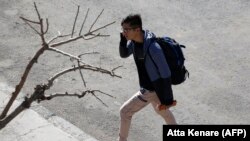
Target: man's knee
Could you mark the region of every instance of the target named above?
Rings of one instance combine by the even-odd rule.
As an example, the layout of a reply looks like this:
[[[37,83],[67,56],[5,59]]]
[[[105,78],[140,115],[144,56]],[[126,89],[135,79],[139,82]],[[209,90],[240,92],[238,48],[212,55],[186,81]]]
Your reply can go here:
[[[154,110],[157,114],[162,115],[163,114],[163,110],[161,111],[156,107],[154,107]]]
[[[158,114],[162,116],[164,116],[166,114],[166,110],[168,110],[170,109],[160,110],[158,106],[154,106],[154,111]]]
[[[120,117],[124,119],[131,119],[133,114],[130,110],[130,109],[125,106],[122,106],[120,109]]]

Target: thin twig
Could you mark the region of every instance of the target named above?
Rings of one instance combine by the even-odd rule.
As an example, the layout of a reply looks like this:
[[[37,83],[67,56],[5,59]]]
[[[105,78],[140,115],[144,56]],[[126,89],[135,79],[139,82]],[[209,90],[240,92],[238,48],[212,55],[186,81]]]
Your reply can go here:
[[[38,24],[40,24],[40,22],[30,20],[23,17],[20,17],[22,20],[27,21],[31,23]]]
[[[104,9],[103,9],[97,17],[91,26],[89,30],[90,33],[91,31],[91,30],[101,15],[103,13]]]
[[[35,2],[34,1],[34,6],[38,16],[38,20],[40,21],[41,19],[40,14],[37,7]]]
[[[100,34],[99,37],[109,37],[111,35],[108,35]]]
[[[100,36],[100,33],[96,35],[92,34],[94,36],[87,38],[82,38],[85,40],[90,40]]]
[[[25,18],[20,17],[27,25],[28,23],[28,26],[32,29],[39,35],[40,35],[40,32],[35,29],[29,22],[24,19]]]
[[[48,32],[49,26],[48,18],[46,18],[46,29],[44,33],[45,34]]]
[[[55,79],[56,79],[63,75],[72,71],[75,71],[76,69],[74,66],[73,68],[67,69],[64,70],[56,74],[50,78],[49,78],[46,89],[50,89],[51,86],[52,88]]]
[[[81,69],[79,69],[79,72],[84,85],[86,88],[86,81],[84,79]],[[80,67],[80,61],[76,61],[78,62],[78,67]],[[79,57],[80,57],[80,56],[79,55]]]
[[[49,46],[54,47],[55,47],[65,44],[75,41],[82,38],[84,39],[84,37],[83,36],[79,36],[65,41],[60,41],[62,42],[55,43]]]
[[[40,28],[40,33],[41,31],[40,36],[43,44],[46,44],[45,37],[44,36],[45,32],[44,34],[43,23],[43,19],[40,20],[41,23]]]
[[[82,94],[72,93],[64,92],[66,93],[54,93],[50,95],[45,97],[45,100],[51,100],[52,98],[59,97],[63,97],[68,96],[81,98],[85,96],[86,94],[86,92],[82,92]]]
[[[115,98],[117,98],[109,94],[103,92],[99,90],[92,90],[100,93],[101,93],[110,97]]]
[[[99,30],[107,27],[108,26],[109,26],[115,23],[115,21],[112,22],[103,26],[92,31],[85,34],[84,36],[86,36],[90,35]]]
[[[58,49],[49,47],[48,50],[53,51],[58,53],[69,57],[75,60],[79,61],[84,64],[86,64],[81,60],[82,59],[78,57],[70,54]]]
[[[112,72],[113,72],[117,69],[121,67],[122,67],[124,66],[119,66],[117,67],[113,69],[112,68]]]
[[[71,38],[73,38],[74,31],[76,22],[78,17],[80,6],[78,5],[77,11],[74,22],[72,31]]]
[[[108,74],[114,77],[123,78],[120,76],[116,75],[112,72],[101,68],[99,67],[94,67],[90,65],[85,64],[85,65],[80,66],[82,69],[82,67],[87,70],[98,71],[99,72]]]
[[[40,34],[39,34],[42,40],[43,45],[44,44],[47,44],[45,40],[44,34],[45,34],[43,27],[43,19],[41,17],[38,9],[35,2],[34,1],[34,5],[38,18],[38,19],[40,22]]]
[[[101,54],[98,52],[86,52],[88,53],[84,53],[77,56],[80,58],[82,57],[80,56],[91,54]]]
[[[49,40],[48,44],[49,44],[55,40],[59,38],[61,38],[66,37],[71,35],[72,34],[61,35],[59,34],[58,36],[54,37],[50,40]],[[58,30],[58,32],[59,32],[59,31]]]
[[[89,40],[93,39],[97,37],[107,37],[111,35],[103,35],[99,33],[97,34],[90,34],[93,36],[88,38],[82,38],[85,40]]]
[[[91,93],[95,98],[101,102],[104,106],[108,107],[108,105],[106,104],[98,97],[93,93]]]
[[[42,100],[50,100],[56,97],[63,97],[67,96],[74,97],[82,98],[83,97],[87,94],[89,93],[91,94],[97,99],[104,105],[107,107],[109,106],[103,102],[99,97],[97,97],[95,93],[98,92],[106,95],[110,97],[115,98],[114,96],[110,95],[99,90],[85,90],[87,91],[83,91],[81,94],[75,93],[67,93],[69,92],[61,93],[55,93],[48,96],[44,96],[46,97]]]
[[[110,25],[115,23],[115,21],[113,22],[108,24],[94,30],[88,33],[86,33],[83,37],[82,35],[68,40],[56,43],[55,43],[49,46],[54,47],[59,46],[67,43],[75,41],[82,38],[82,39],[89,40],[94,38],[100,36],[100,34],[93,36],[95,37],[87,38],[87,39],[84,37],[91,35],[93,35],[93,32],[95,32],[108,26],[110,26]]]
[[[89,11],[89,7],[88,9],[83,22],[80,30],[79,35],[80,36],[84,25],[86,21]]]
[[[117,75],[110,71],[100,68],[91,66],[92,65],[80,65],[82,66],[74,67],[69,68],[57,73],[50,78],[49,79],[47,84],[47,88],[45,89],[49,89],[53,84],[55,79],[56,79],[65,74],[70,72],[75,71],[78,69],[83,69],[95,71],[98,71],[102,73],[108,74],[113,77],[115,77],[122,78],[122,77]]]

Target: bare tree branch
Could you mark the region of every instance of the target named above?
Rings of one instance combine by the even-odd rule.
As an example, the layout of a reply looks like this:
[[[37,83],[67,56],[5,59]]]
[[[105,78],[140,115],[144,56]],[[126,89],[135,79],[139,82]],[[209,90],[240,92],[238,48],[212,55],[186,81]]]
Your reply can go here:
[[[89,30],[90,33],[92,29],[95,24],[103,12],[105,10],[103,9],[100,13],[92,24]]]
[[[54,75],[49,79],[47,84],[46,85],[46,89],[49,89],[52,85],[53,87],[54,80],[65,74],[70,72],[75,71],[78,69],[84,69],[88,70],[97,71],[103,73],[108,74],[113,77],[116,77],[121,78],[121,76],[116,75],[113,71],[109,71],[98,67],[94,67],[89,65],[83,65],[76,67],[72,67],[64,70]]]
[[[41,47],[35,54],[26,67],[22,76],[11,97],[3,111],[0,116],[0,130],[15,117],[21,112],[25,109],[29,108],[32,102],[36,100],[40,101],[43,100],[50,100],[45,97],[45,91],[52,87],[54,80],[59,77],[69,72],[75,71],[75,70],[79,69],[81,77],[86,88],[86,83],[84,79],[82,74],[81,69],[89,70],[98,72],[108,74],[113,77],[121,78],[122,77],[117,75],[113,72],[119,67],[113,69],[110,71],[99,67],[95,67],[87,64],[81,60],[81,56],[85,54],[77,56],[72,55],[68,53],[55,48],[55,47],[75,41],[79,39],[83,39],[87,40],[92,39],[96,37],[105,37],[110,35],[93,34],[95,32],[106,27],[116,22],[110,23],[94,30],[91,30],[103,12],[103,9],[102,11],[95,20],[91,26],[88,33],[85,33],[84,36],[81,35],[82,29],[86,20],[88,15],[89,9],[88,10],[84,20],[78,37],[77,37],[51,44],[56,40],[60,38],[66,37],[71,35],[73,37],[74,30],[79,12],[80,6],[78,6],[77,12],[74,23],[72,33],[67,35],[62,35],[60,34],[53,38],[47,42],[44,35],[48,32],[49,28],[49,22],[46,17],[46,28],[44,31],[44,25],[43,20],[41,17],[38,9],[35,2],[34,3],[35,10],[39,21],[35,21],[20,17],[23,21],[41,37],[42,43]],[[47,84],[36,85],[35,91],[33,93],[30,97],[26,97],[23,103],[16,108],[11,114],[6,117],[7,114],[14,101],[17,97],[24,85],[31,69],[38,59],[46,50],[55,51],[53,52],[59,53],[72,59],[77,60],[78,66],[67,69],[60,72],[56,74],[48,80]],[[103,92],[99,90],[88,90],[83,92],[82,92],[81,96],[78,95],[78,97],[82,97],[87,93],[91,93],[94,96],[105,105],[103,101],[94,94],[97,92],[108,95],[109,97],[114,97],[110,95]],[[32,24],[40,25],[40,31],[35,28]],[[57,96],[52,96],[55,97]]]
[[[79,11],[80,6],[78,5],[77,11],[74,22],[72,31],[71,38],[73,38],[74,31],[76,22],[78,17]]]
[[[86,82],[83,76],[81,69],[79,69],[79,72],[84,85],[86,88]],[[80,58],[81,58],[81,56],[89,54],[100,54],[97,52],[92,52],[90,53],[84,53],[77,56]],[[78,67],[80,67],[80,61],[76,61],[78,62]]]
[[[99,97],[97,97],[95,93],[98,92],[102,94],[106,95],[110,97],[115,98],[114,96],[110,95],[99,90],[87,90],[82,92],[80,93],[82,94],[74,93],[67,93],[69,92],[61,93],[55,93],[48,96],[43,97],[41,100],[50,100],[56,97],[66,97],[64,96],[75,97],[81,98],[83,97],[87,94],[89,93],[91,94],[104,105],[107,107],[109,106],[103,102]]]
[[[32,29],[39,35],[40,35],[39,31],[38,31],[27,21],[31,21],[29,20],[24,19],[26,18],[20,17],[27,25],[28,23],[28,26]],[[39,22],[39,24],[40,24],[40,23]]]
[[[65,41],[60,41],[62,42],[55,43],[49,46],[54,47],[55,47],[65,44],[75,41],[79,39],[84,38],[83,36],[79,36]]]
[[[112,72],[113,72],[117,69],[123,66],[119,66],[117,67],[113,69],[112,68]]]
[[[100,34],[99,37],[109,37],[111,35],[108,35]]]
[[[82,61],[80,60],[82,59],[78,57],[65,52],[58,49],[49,47],[48,50],[53,51],[60,54],[67,56],[76,60]],[[83,61],[83,63],[84,63],[84,62]]]
[[[86,36],[91,35],[93,33],[101,29],[106,28],[106,27],[111,25],[115,23],[115,21],[114,21],[110,23],[96,29],[92,31],[85,34],[83,35]]]
[[[40,22],[33,21],[25,18],[23,17],[19,17],[23,20],[31,23],[38,24],[40,24]]]
[[[91,33],[92,37],[86,38],[83,39],[85,40],[89,40],[93,39],[97,37],[107,37],[111,35],[102,35],[99,33],[97,34],[92,34]]]
[[[92,33],[104,28],[106,28],[106,27],[111,25],[115,23],[115,21],[113,22],[108,24],[94,30],[88,33],[84,34],[84,36],[82,36],[82,35],[68,40],[59,42],[57,43],[55,43],[49,46],[54,47],[55,47],[68,43],[75,41],[79,39],[82,39],[89,40],[94,38],[100,36],[100,34],[96,35],[93,37],[89,38],[85,38],[86,36],[93,35]]]
[[[66,37],[72,35],[70,34],[62,35],[61,36],[60,31],[58,31],[59,33],[59,35],[55,37],[53,37],[50,41],[49,39],[48,44],[52,43],[53,41],[59,38],[61,38]]]
[[[36,100],[45,98],[44,97],[45,86],[43,85],[37,85],[34,92],[31,96],[32,97],[25,97],[25,99],[18,107],[5,118],[0,120],[0,131],[3,128],[12,120],[19,114],[26,109],[30,107],[31,103],[35,101]]]
[[[95,95],[95,93],[91,93],[95,98],[101,102],[104,106],[108,107],[108,105],[103,102],[100,98]]]
[[[34,63],[36,63],[41,54],[46,50],[47,46],[44,46],[38,50],[35,55],[31,60],[26,67],[24,72],[19,83],[16,87],[14,92],[13,92],[11,97],[5,108],[0,117],[0,119],[3,119],[6,115],[14,101],[20,92],[23,86],[24,85],[30,71]]]
[[[98,52],[89,52],[85,53],[78,55],[79,58],[84,55],[93,54],[101,54]]]
[[[42,40],[43,45],[44,44],[47,44],[45,40],[44,34],[43,23],[43,19],[40,20],[41,23],[40,28],[40,32],[41,32],[40,36]]]
[[[89,7],[88,9],[84,19],[80,30],[79,35],[80,36],[84,25],[86,21],[89,11]]]
[[[34,1],[34,5],[38,18],[38,19],[40,23],[40,34],[39,34],[42,40],[43,45],[44,44],[48,44],[45,42],[44,32],[45,34],[43,27],[43,19],[41,17],[38,9],[35,2]]]
[[[48,32],[49,26],[48,18],[46,18],[46,29],[44,33],[45,34]]]
[[[87,92],[82,92],[82,94],[72,93],[64,92],[66,93],[54,93],[48,96],[45,96],[45,97],[46,100],[50,100],[56,97],[63,97],[67,96],[72,97],[76,97],[81,98],[85,96]]]
[[[99,37],[100,33],[96,35],[92,34],[91,33],[92,37],[86,38],[83,39],[85,40],[89,40],[93,39],[97,37]]]
[[[79,72],[84,85],[86,88],[86,82],[83,76],[81,69],[79,69]],[[80,66],[80,61],[77,61],[78,65],[79,68]]]
[[[38,17],[40,23],[39,23],[41,31],[40,33],[32,26],[31,26],[29,22],[24,19],[26,18],[22,18],[22,20],[30,26],[33,30],[37,32],[38,36],[39,34],[42,40],[42,47],[37,51],[35,55],[31,60],[26,67],[21,79],[19,83],[16,87],[14,92],[13,92],[11,97],[5,108],[2,113],[0,117],[0,119],[6,118],[5,117],[14,101],[20,92],[24,84],[31,69],[34,63],[36,63],[38,59],[43,53],[47,48],[48,50],[48,45],[45,41],[43,29],[43,20],[41,18],[35,2],[34,1],[34,6],[37,13]]]
[[[2,129],[12,120],[19,114],[26,109],[23,105],[24,104],[20,104],[17,108],[14,108],[16,109],[5,118],[3,120],[3,117],[0,121],[0,131]]]
[[[103,94],[113,98],[117,98],[109,94],[103,92],[99,90],[93,90],[95,91]]]
[[[108,74],[113,77],[123,78],[120,76],[116,75],[113,71],[109,71],[99,67],[95,67],[90,65],[84,64],[86,65],[81,65],[80,68],[83,69],[94,71],[100,72],[103,73]]]
[[[38,18],[39,22],[41,19],[41,17],[37,7],[35,2],[34,1],[34,5]]]

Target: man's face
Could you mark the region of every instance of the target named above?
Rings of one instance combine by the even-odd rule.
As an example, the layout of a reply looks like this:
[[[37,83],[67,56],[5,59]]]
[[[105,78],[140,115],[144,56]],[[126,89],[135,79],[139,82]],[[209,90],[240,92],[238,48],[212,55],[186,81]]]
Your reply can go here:
[[[138,30],[137,31],[138,27],[137,28],[133,27],[132,28],[129,24],[125,23],[123,24],[122,25],[122,33],[125,37],[127,40],[133,40],[135,37]]]

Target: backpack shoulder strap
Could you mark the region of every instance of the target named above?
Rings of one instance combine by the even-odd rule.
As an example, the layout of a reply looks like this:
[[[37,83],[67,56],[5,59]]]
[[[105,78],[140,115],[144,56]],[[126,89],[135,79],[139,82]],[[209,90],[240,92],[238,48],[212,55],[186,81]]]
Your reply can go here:
[[[158,74],[160,75],[159,69],[152,56],[150,53],[149,49],[152,43],[158,40],[156,39],[158,38],[153,38],[146,50],[146,52],[144,56],[144,57],[145,58],[146,58],[146,55],[149,55],[149,57],[153,63],[156,68]],[[144,59],[144,61],[146,60]]]
[[[152,38],[149,44],[146,49],[144,56],[144,59],[148,53],[149,55],[149,49],[152,44],[152,43],[156,41],[156,38]]]

